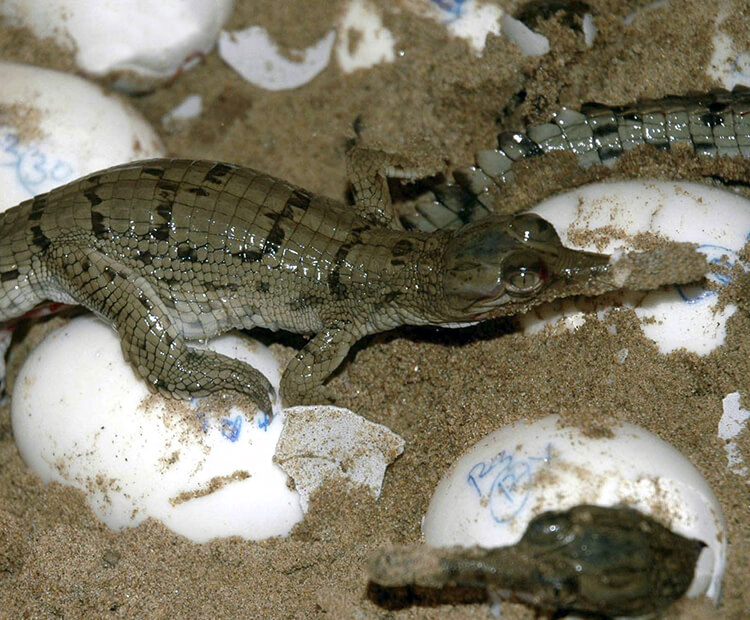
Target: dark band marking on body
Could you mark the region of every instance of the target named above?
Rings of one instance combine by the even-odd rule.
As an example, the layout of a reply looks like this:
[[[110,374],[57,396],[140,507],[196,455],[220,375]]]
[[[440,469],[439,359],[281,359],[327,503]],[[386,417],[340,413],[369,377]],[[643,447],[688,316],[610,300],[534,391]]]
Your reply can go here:
[[[395,243],[392,248],[391,252],[394,257],[399,257],[403,256],[407,254],[413,250],[413,246],[412,242],[407,239],[402,239]]]
[[[170,226],[166,223],[162,223],[152,228],[149,233],[152,238],[157,241],[168,241],[170,234]]]
[[[220,163],[216,163],[206,173],[203,181],[206,183],[211,183],[217,185],[222,185],[222,177],[223,177],[233,169],[226,164]]]
[[[360,243],[361,237],[360,232],[352,231],[349,240],[341,245],[335,254],[333,267],[328,277],[327,281],[330,292],[334,295],[340,297],[346,294],[347,288],[341,282],[341,269],[346,263],[346,259],[354,246]]]
[[[196,262],[198,261],[197,254],[197,249],[187,243],[180,243],[177,247],[177,258],[182,261]]]
[[[103,199],[99,197],[93,189],[82,193],[89,202],[91,207],[95,207],[103,202]]]
[[[29,228],[32,235],[32,243],[43,251],[47,249],[51,244],[50,240],[42,231],[40,225]]]
[[[724,119],[721,114],[712,112],[708,112],[700,116],[699,119],[703,124],[712,129],[717,126],[724,126]]]
[[[290,207],[305,211],[309,208],[313,195],[309,192],[303,189],[295,189],[287,200],[286,204]]]
[[[165,168],[155,167],[148,167],[142,169],[142,173],[145,175],[161,178],[165,172]]]
[[[31,221],[36,221],[40,220],[46,208],[47,204],[47,194],[34,198],[30,211],[28,218]]]
[[[618,127],[616,123],[608,122],[604,124],[598,125],[592,129],[593,136],[596,138],[599,138],[614,134],[616,134]]]
[[[161,178],[156,184],[156,188],[172,194],[176,192],[179,188],[179,183],[175,181]]]
[[[0,281],[5,282],[9,282],[7,281],[13,280],[19,277],[20,273],[18,269],[13,269],[13,270],[5,272],[0,273]]]
[[[166,224],[171,224],[173,215],[173,202],[166,201],[158,204],[155,211],[163,220]]]
[[[263,255],[261,251],[252,249],[254,250],[243,249],[243,250],[230,254],[234,257],[238,258],[244,262],[257,262],[261,260]]]
[[[92,231],[97,238],[100,239],[109,237],[110,231],[109,227],[105,224],[106,216],[102,213],[93,209],[90,211],[90,216]]]
[[[169,238],[171,230],[173,202],[165,201],[158,204],[155,210],[155,214],[162,218],[163,222],[156,222],[152,229],[149,232],[153,239],[160,241],[167,241]]]
[[[153,255],[149,250],[140,251],[136,250],[136,258],[141,264],[146,265],[151,265],[153,262]]]
[[[294,221],[294,212],[287,202],[280,212],[275,212],[269,211],[264,214],[268,217],[272,219],[272,226],[264,241],[262,251],[262,255],[274,254],[280,249],[281,245],[286,237],[286,233],[282,225],[283,220],[289,220]]]
[[[285,238],[285,232],[282,226],[277,222],[268,234],[265,239],[262,251],[262,255],[276,254],[280,248]]]

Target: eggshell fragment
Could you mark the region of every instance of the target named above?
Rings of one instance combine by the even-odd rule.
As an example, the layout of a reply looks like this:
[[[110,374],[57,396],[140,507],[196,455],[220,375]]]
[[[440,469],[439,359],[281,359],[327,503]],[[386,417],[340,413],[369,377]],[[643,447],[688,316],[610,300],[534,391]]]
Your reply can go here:
[[[91,316],[78,318],[47,336],[26,359],[16,381],[12,399],[13,432],[22,458],[45,482],[58,482],[82,489],[94,513],[114,530],[136,525],[148,517],[158,519],[175,532],[200,543],[215,537],[234,536],[255,540],[273,536],[286,536],[303,515],[298,494],[288,488],[286,475],[271,461],[283,424],[284,412],[277,411],[272,420],[245,405],[233,405],[223,412],[210,409],[205,399],[178,401],[151,394],[123,357],[119,339],[113,329]],[[263,345],[230,334],[210,341],[209,348],[251,363],[267,376],[278,392],[279,364]]]
[[[351,0],[339,24],[336,46],[336,54],[339,65],[344,73],[350,73],[358,69],[370,68],[380,63],[391,62],[395,59],[394,45],[395,41],[393,34],[383,24],[381,15],[371,3],[364,0]]]
[[[219,39],[219,53],[222,59],[244,79],[254,85],[273,91],[296,88],[308,82],[325,69],[329,62],[336,36],[335,31],[331,30],[316,43],[303,50],[295,51],[300,60],[291,60],[282,53],[275,41],[271,39],[266,30],[259,26],[251,26],[241,31],[222,32]]]
[[[501,31],[501,22],[505,12],[496,3],[479,0],[455,0],[441,1],[405,0],[404,4],[416,14],[442,23],[451,35],[466,40],[476,55],[481,56],[489,34],[499,35]]]
[[[129,105],[95,85],[79,77],[33,66],[0,61],[0,104],[4,112],[0,126],[0,183],[3,189],[0,199],[0,211],[29,198],[92,172],[125,162],[165,155],[164,146],[149,124]]]
[[[727,31],[725,22],[732,23],[740,15],[729,15],[726,6],[719,5],[719,12],[715,24],[715,30],[711,43],[712,55],[706,67],[706,72],[709,77],[719,83],[725,88],[730,90],[737,86],[750,86],[750,51],[743,47],[742,43],[736,43],[731,35]]]
[[[162,0],[145,3],[139,0],[9,0],[0,4],[0,12],[10,24],[26,27],[40,38],[52,37],[63,48],[74,52],[77,65],[87,75],[112,79],[116,86],[128,91],[138,91],[150,88],[173,77],[181,70],[189,66],[212,49],[222,25],[228,18],[233,8],[233,0]]]
[[[746,463],[738,442],[738,437],[750,427],[750,411],[740,406],[740,395],[737,391],[727,395],[722,401],[723,413],[718,425],[718,437],[726,442],[724,446],[727,456],[728,468],[734,473],[745,478],[750,482],[750,469]]]
[[[750,234],[750,201],[734,193],[696,183],[643,180],[587,185],[544,201],[531,210],[552,223],[566,246],[583,250],[609,253],[637,249],[637,236],[646,232],[671,241],[695,243],[710,263],[724,268],[725,272],[710,278],[718,285],[730,282],[729,270],[738,262],[746,269],[739,255]],[[633,308],[640,321],[644,335],[655,342],[663,354],[682,348],[704,356],[723,343],[726,336],[726,321],[737,309],[734,303],[718,308],[718,293],[696,285],[687,285],[646,292],[615,293],[594,299],[584,298],[569,299],[542,305],[519,319],[526,332],[533,333],[563,318],[573,327],[585,320],[585,312],[615,308],[622,305]]]
[[[692,464],[673,447],[644,429],[630,424],[613,425],[604,432],[592,437],[576,427],[560,427],[560,416],[551,415],[531,423],[520,422],[506,426],[488,435],[466,451],[447,471],[436,488],[423,522],[422,530],[426,544],[440,547],[456,545],[491,547],[510,545],[518,541],[533,517],[546,511],[568,509],[581,503],[607,506],[627,505],[650,515],[675,532],[707,543],[699,559],[688,596],[708,596],[717,601],[726,560],[726,538],[725,525],[719,503],[709,485]]]
[[[311,493],[329,479],[340,484],[354,486],[362,485],[368,488],[374,498],[379,498],[386,467],[403,452],[405,441],[385,426],[370,422],[348,409],[329,406],[302,406],[286,408],[284,425],[274,460],[294,481],[304,511],[306,511]]]

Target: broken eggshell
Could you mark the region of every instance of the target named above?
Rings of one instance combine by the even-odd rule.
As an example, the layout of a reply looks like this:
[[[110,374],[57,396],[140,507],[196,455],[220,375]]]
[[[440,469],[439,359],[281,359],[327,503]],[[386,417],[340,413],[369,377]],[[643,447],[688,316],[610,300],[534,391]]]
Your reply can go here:
[[[0,205],[1,210],[92,172],[133,160],[164,156],[164,145],[152,128],[132,107],[95,85],[79,77],[28,65],[0,61],[0,106],[3,112],[0,122],[0,183],[3,189]]]
[[[553,224],[565,246],[575,249],[609,253],[636,249],[636,236],[648,233],[670,241],[696,243],[698,251],[706,255],[709,263],[723,268],[725,272],[708,276],[717,286],[731,282],[730,269],[738,263],[747,268],[740,258],[742,249],[750,235],[750,201],[734,193],[696,183],[641,180],[586,185],[544,201],[531,210]],[[640,321],[644,335],[654,341],[664,355],[681,348],[702,355],[709,353],[725,341],[727,319],[738,309],[734,303],[719,306],[718,292],[695,285],[665,287],[656,291],[636,292],[628,291],[611,293],[597,298],[571,298],[541,305],[518,319],[527,333],[535,333],[547,325],[562,324],[573,329],[586,320],[586,313],[598,310],[601,316],[619,306],[633,308]]]
[[[123,357],[118,336],[109,326],[92,316],[77,318],[46,336],[23,363],[13,391],[11,410],[14,437],[23,460],[45,483],[57,482],[81,489],[97,517],[114,529],[134,526],[151,516],[173,531],[200,543],[216,537],[237,536],[253,540],[286,535],[303,516],[298,494],[288,488],[286,474],[271,461],[285,418],[276,404],[273,420],[244,405],[234,405],[221,412],[210,408],[205,398],[182,401],[151,394]],[[250,363],[266,375],[278,391],[280,366],[265,346],[233,334],[210,340],[209,348]]]
[[[466,546],[498,547],[514,544],[521,538],[530,520],[543,512],[564,510],[583,504],[606,506],[626,505],[651,516],[678,534],[707,543],[699,559],[688,596],[707,596],[718,601],[726,559],[726,530],[720,506],[710,486],[688,459],[666,442],[641,427],[625,423],[613,424],[595,435],[573,427],[561,426],[560,416],[551,415],[531,423],[519,422],[494,431],[465,452],[446,472],[436,488],[422,525],[425,543],[435,547]]]
[[[218,52],[222,59],[244,79],[253,85],[273,91],[296,88],[310,81],[327,67],[336,37],[335,31],[331,30],[317,42],[304,50],[295,50],[295,56],[299,60],[291,60],[284,55],[278,45],[270,36],[266,30],[259,26],[251,26],[243,30],[230,32],[223,31],[219,37]]]
[[[141,0],[105,0],[97,2],[86,0],[11,0],[0,3],[0,13],[9,25],[27,28],[40,39],[51,37],[61,48],[71,51],[80,70],[87,75],[112,80],[115,86],[129,92],[147,90],[173,77],[180,71],[189,67],[212,49],[222,26],[232,12],[233,0],[163,0],[145,3]]]
[[[379,496],[386,467],[403,452],[405,441],[385,426],[371,422],[345,408],[330,406],[299,406],[285,409],[284,427],[273,459],[294,481],[304,511],[307,511],[310,496],[317,488],[330,481],[351,486],[364,486],[376,500]]]

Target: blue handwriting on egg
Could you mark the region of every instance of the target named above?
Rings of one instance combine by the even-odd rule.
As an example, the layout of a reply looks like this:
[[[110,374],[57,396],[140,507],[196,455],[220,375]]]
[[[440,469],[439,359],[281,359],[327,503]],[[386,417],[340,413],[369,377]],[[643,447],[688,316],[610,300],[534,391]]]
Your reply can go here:
[[[8,125],[0,124],[0,166],[9,167],[15,170],[16,179],[28,193],[30,197],[47,191],[70,180],[76,176],[74,168],[71,164],[45,152],[43,148],[35,142],[24,143],[14,128]]]
[[[489,461],[479,461],[471,467],[467,475],[467,483],[477,494],[480,505],[488,511],[495,522],[501,524],[511,520],[525,507],[533,488],[533,476],[542,467],[550,464],[552,444],[548,444],[541,456],[527,456],[503,450]]]

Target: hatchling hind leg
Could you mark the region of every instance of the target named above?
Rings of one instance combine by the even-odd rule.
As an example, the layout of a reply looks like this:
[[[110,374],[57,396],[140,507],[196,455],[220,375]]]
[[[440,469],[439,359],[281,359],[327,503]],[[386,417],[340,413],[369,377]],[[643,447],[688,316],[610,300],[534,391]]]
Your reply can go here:
[[[354,207],[363,218],[380,226],[401,229],[400,223],[392,205],[387,178],[412,179],[422,178],[434,173],[434,170],[421,166],[409,158],[398,154],[372,149],[353,147],[347,154],[347,174],[353,191],[355,202]]]
[[[110,320],[120,335],[123,353],[139,375],[154,389],[167,396],[175,398],[188,398],[225,390],[235,391],[248,395],[268,416],[272,413],[270,396],[275,391],[265,376],[248,364],[214,352],[190,348],[171,319],[161,299],[146,279],[103,254],[89,248],[82,248],[67,252],[64,265],[66,280],[72,294],[83,305]]]

